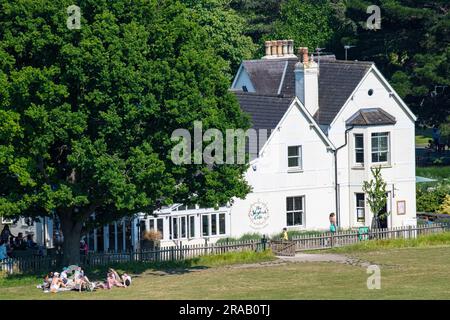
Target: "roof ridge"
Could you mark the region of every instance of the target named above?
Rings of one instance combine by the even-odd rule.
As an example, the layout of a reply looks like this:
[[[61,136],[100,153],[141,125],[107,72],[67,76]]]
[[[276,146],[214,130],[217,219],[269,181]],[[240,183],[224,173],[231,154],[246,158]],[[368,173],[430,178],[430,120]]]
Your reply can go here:
[[[282,94],[274,94],[250,92],[245,92],[241,90],[229,90],[233,93],[239,95],[246,96],[250,96],[259,97],[257,96],[264,97],[278,98],[287,99],[293,99],[294,97],[294,96]]]

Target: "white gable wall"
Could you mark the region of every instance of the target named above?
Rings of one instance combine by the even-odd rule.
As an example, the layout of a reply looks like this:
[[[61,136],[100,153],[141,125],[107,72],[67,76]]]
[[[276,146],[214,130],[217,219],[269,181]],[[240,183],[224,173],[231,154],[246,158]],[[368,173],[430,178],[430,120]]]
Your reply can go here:
[[[250,232],[256,232],[270,235],[281,232],[286,225],[286,197],[295,196],[304,196],[305,221],[303,227],[293,227],[287,229],[327,229],[329,225],[328,214],[334,211],[334,184],[333,154],[327,150],[327,146],[317,132],[317,128],[312,127],[306,118],[304,113],[295,103],[288,111],[280,125],[274,132],[259,159],[253,162],[256,172],[251,165],[246,175],[246,179],[253,188],[253,192],[249,194],[245,200],[237,199],[231,209],[231,236],[238,236]],[[255,228],[251,223],[248,215],[251,205],[259,201],[268,205],[269,217],[265,226],[261,228]],[[302,145],[303,170],[289,173],[287,161],[287,152],[288,146],[295,146]]]
[[[415,132],[414,121],[401,106],[394,97],[390,96],[389,91],[375,72],[371,70],[362,82],[347,105],[342,110],[332,124],[329,131],[329,138],[337,148],[345,143],[345,134],[346,127],[345,122],[361,108],[381,108],[396,118],[396,124],[391,126],[379,126],[357,127],[350,131],[348,145],[338,152],[338,182],[340,186],[341,212],[341,223],[343,227],[357,225],[355,207],[355,192],[362,192],[363,181],[371,178],[370,166],[371,162],[371,132],[390,132],[391,153],[390,164],[383,167],[382,172],[383,177],[388,184],[387,189],[391,192],[388,207],[392,213],[388,220],[390,227],[402,226],[405,221],[414,218],[416,214],[415,193],[415,144],[414,140]],[[365,165],[363,169],[356,169],[354,165],[354,152],[353,133],[364,133]],[[406,201],[406,215],[398,215],[396,211],[396,202],[401,200]],[[366,204],[366,225],[370,225],[372,219]],[[367,95],[370,88],[375,92],[372,96]]]
[[[232,86],[232,89],[241,90],[242,90],[243,85],[247,87],[248,92],[254,92],[256,91],[254,87],[246,70],[241,66],[237,74]]]

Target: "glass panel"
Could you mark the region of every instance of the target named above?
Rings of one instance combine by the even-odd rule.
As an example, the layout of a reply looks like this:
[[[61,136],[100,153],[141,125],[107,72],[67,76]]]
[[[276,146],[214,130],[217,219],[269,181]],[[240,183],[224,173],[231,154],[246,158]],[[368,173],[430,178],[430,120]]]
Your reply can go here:
[[[155,229],[154,220],[155,219],[150,219],[149,222],[149,228],[150,230],[154,230]]]
[[[287,213],[287,226],[293,226],[294,220],[293,213]]]
[[[288,167],[298,167],[299,165],[299,159],[295,157],[296,158],[288,158]]]
[[[216,214],[212,214],[211,217],[211,235],[217,235],[217,216]]]
[[[219,233],[221,234],[225,234],[226,232],[226,227],[225,214],[220,214],[219,217]]]
[[[363,222],[365,219],[365,212],[364,208],[358,208],[357,211],[357,219],[359,222]]]
[[[294,225],[302,225],[302,213],[300,212],[295,212],[294,215]]]
[[[383,152],[379,154],[379,162],[387,162],[387,152]]]
[[[190,231],[190,237],[193,238],[195,237],[195,216],[191,216],[189,217],[190,221],[189,223]]]
[[[202,235],[205,236],[209,236],[209,219],[208,215],[202,215]]]
[[[109,251],[114,252],[116,251],[115,242],[115,226],[114,224],[110,224],[109,227]]]
[[[125,220],[125,250],[128,251],[133,250],[132,243],[132,222],[131,220],[127,220],[126,222]]]
[[[380,149],[383,150],[387,150],[388,146],[388,140],[386,136],[380,138]]]
[[[355,158],[356,163],[364,163],[364,151],[361,151],[357,150],[356,153],[356,160]]]
[[[173,226],[172,225],[173,235],[173,239],[178,239],[178,218],[172,218]]]
[[[289,147],[288,148],[288,154],[289,158],[291,156],[298,156],[299,154],[299,147],[297,146],[291,146]]]
[[[117,222],[117,239],[118,249],[117,247],[118,252],[122,252],[124,248],[123,247],[123,222],[119,222],[118,224]]]
[[[287,211],[293,211],[294,209],[293,204],[294,206],[294,201],[292,197],[287,197],[286,199],[286,203]]]
[[[104,228],[102,227],[96,229],[97,243],[97,252],[104,252]]]
[[[157,229],[160,233],[163,240],[164,237],[163,226],[163,219],[161,218],[159,219],[157,219]]]
[[[302,198],[300,197],[295,197],[294,200],[294,210],[302,210]]]
[[[360,149],[364,147],[363,135],[361,134],[355,134],[355,148],[356,148]]]
[[[186,224],[186,217],[181,217],[181,238],[186,238],[187,234],[186,236],[186,229],[187,231]]]

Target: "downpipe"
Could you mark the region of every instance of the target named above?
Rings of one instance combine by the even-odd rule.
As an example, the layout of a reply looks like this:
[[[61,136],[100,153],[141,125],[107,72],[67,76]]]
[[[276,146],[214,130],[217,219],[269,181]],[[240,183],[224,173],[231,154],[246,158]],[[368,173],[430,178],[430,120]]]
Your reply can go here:
[[[340,215],[340,199],[338,179],[338,162],[337,158],[339,150],[347,146],[348,142],[348,135],[349,131],[353,130],[354,126],[351,126],[345,130],[345,143],[339,147],[335,149],[334,153],[334,157],[335,181],[335,193],[336,213],[336,223],[339,228],[340,224],[341,218]]]

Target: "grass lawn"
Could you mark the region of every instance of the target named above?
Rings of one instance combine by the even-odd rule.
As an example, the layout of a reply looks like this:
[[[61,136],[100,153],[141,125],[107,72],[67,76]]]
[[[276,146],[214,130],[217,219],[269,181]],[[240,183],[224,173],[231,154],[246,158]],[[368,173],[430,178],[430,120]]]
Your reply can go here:
[[[346,254],[378,265],[381,269],[381,290],[368,290],[366,286],[368,275],[364,267],[329,262],[285,263],[271,263],[271,254],[262,254],[258,257],[253,254],[244,261],[252,264],[236,264],[241,259],[230,254],[228,258],[199,260],[189,268],[173,269],[166,272],[150,269],[141,272],[135,276],[131,287],[126,289],[118,288],[109,291],[103,290],[90,293],[64,292],[56,294],[44,293],[36,288],[37,280],[32,277],[27,277],[0,281],[0,299],[220,299],[450,299],[450,274],[447,269],[450,264],[450,245],[447,240],[450,236],[446,235],[426,240],[420,240],[416,244],[410,243],[406,246],[416,245],[416,247],[405,247],[401,244],[385,244],[379,247],[370,245],[365,248],[354,247],[340,250]],[[263,264],[254,263],[258,261],[267,261]]]
[[[417,167],[416,170],[416,175],[424,177],[438,179],[436,180],[450,179],[450,166],[431,166],[429,167]]]

